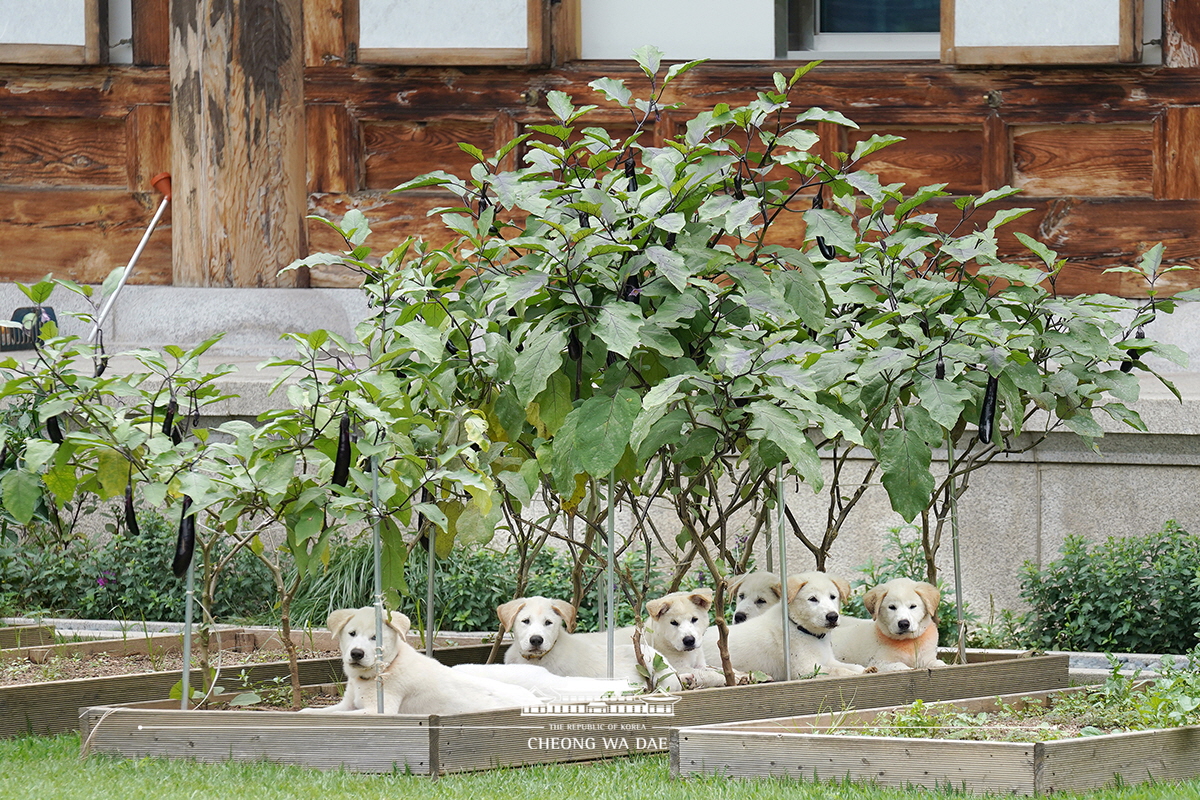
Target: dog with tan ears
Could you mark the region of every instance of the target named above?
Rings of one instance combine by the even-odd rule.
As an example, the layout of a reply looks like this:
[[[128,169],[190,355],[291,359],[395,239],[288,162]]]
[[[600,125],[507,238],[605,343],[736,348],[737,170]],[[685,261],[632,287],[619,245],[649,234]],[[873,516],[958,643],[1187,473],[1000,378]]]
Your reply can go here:
[[[946,666],[938,657],[938,632],[936,614],[941,598],[940,592],[934,585],[905,578],[898,578],[876,586],[865,594],[864,604],[872,619],[845,618],[832,635],[833,652],[839,659],[886,671]]]
[[[377,676],[381,677],[384,699],[383,710],[384,714],[450,714],[538,705],[542,702],[532,691],[514,685],[461,673],[415,650],[405,639],[412,624],[407,616],[399,612],[384,612],[381,658],[377,660],[376,608],[369,607],[335,610],[328,616],[327,627],[339,643],[347,682],[342,700],[334,706],[302,709],[309,712],[335,712],[378,713]]]
[[[808,572],[788,577],[786,597],[790,652],[785,652],[782,614],[779,608],[731,627],[728,636],[728,648],[733,668],[740,671],[765,673],[774,680],[784,680],[790,663],[791,678],[799,678],[814,674],[841,675],[857,675],[867,671],[863,666],[838,660],[832,652],[829,634],[840,624],[840,601],[850,593],[849,585],[843,580],[818,572]],[[705,638],[704,646],[706,657],[711,663],[720,663],[715,628]]]
[[[727,590],[736,600],[733,620],[734,624],[740,624],[760,615],[779,602],[783,593],[778,575],[771,572],[757,571],[734,577],[727,582]]]
[[[563,600],[534,596],[514,599],[497,608],[497,614],[504,629],[513,635],[513,643],[505,653],[505,664],[538,664],[556,675],[607,679],[607,633],[574,633],[576,608]],[[643,680],[638,670],[637,656],[631,643],[631,628],[622,628],[614,631],[614,678],[640,685]],[[674,675],[661,675],[662,687],[669,690],[681,687]],[[649,666],[657,652],[647,644],[642,647],[644,662]]]

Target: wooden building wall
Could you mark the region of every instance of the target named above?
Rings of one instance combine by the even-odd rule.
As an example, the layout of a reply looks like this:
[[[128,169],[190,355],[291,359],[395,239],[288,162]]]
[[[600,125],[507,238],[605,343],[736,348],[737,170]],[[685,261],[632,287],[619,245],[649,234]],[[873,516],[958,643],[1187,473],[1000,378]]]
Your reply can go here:
[[[1159,240],[1165,242],[1170,263],[1200,264],[1200,10],[1185,3],[1166,2],[1165,66],[963,68],[928,62],[827,62],[806,77],[798,103],[839,110],[863,126],[858,132],[830,131],[821,146],[828,152],[852,146],[853,139],[879,132],[900,134],[908,140],[877,155],[873,165],[885,180],[918,184],[947,181],[954,192],[977,193],[1009,182],[1026,190],[1013,204],[1036,208],[1014,226],[1074,259],[1058,286],[1064,291],[1104,291],[1137,297],[1145,288],[1125,276],[1100,274],[1108,266],[1130,262]],[[135,66],[0,66],[0,280],[33,281],[47,274],[96,283],[129,258],[158,202],[148,179],[170,168],[170,79],[167,66],[167,1],[151,0],[135,16]],[[388,195],[395,184],[433,168],[465,172],[471,161],[455,144],[466,140],[488,151],[532,124],[546,122],[545,92],[558,88],[585,102],[603,102],[586,85],[603,74],[637,80],[628,63],[567,61],[557,68],[380,66],[351,63],[337,3],[306,0],[304,85],[309,213],[335,216],[357,206],[372,220],[377,248],[411,234],[440,235],[425,211],[447,200],[435,192]],[[684,77],[677,93],[685,108],[663,116],[654,135],[668,137],[692,114],[719,102],[744,103],[769,84],[772,71],[794,67],[788,61],[707,63]],[[172,283],[170,225],[156,233],[139,264],[134,283]],[[309,220],[307,229],[310,252],[337,248],[327,228]],[[312,286],[351,286],[352,276],[327,269],[312,271]],[[1163,289],[1200,286],[1200,273],[1178,272]]]

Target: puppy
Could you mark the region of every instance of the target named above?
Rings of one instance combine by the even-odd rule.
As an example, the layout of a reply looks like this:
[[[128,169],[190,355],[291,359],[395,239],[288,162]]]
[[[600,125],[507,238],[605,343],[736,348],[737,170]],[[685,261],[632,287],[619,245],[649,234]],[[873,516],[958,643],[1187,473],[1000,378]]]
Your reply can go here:
[[[738,576],[728,582],[728,591],[736,597],[736,603],[733,621],[736,625],[758,616],[779,602],[782,592],[779,578],[775,573],[758,571]]]
[[[455,671],[521,686],[532,691],[549,702],[564,702],[571,699],[619,696],[631,692],[631,685],[627,681],[563,676],[552,673],[543,667],[534,664],[506,663],[502,664],[459,664],[452,667]]]
[[[303,709],[312,712],[340,712],[377,713],[377,676],[382,676],[385,714],[450,714],[536,705],[541,702],[533,692],[518,686],[460,673],[416,651],[405,639],[411,624],[408,617],[398,612],[384,613],[382,660],[376,661],[376,608],[369,607],[337,610],[328,615],[327,626],[340,645],[347,682],[343,700],[334,706]]]
[[[709,610],[712,604],[712,589],[701,588],[696,590],[676,592],[648,602],[645,607],[649,617],[645,627],[646,643],[663,655],[677,671],[690,671],[708,666],[702,648],[703,636],[709,625]]]
[[[857,675],[866,671],[861,665],[842,662],[835,658],[830,645],[829,634],[839,623],[841,598],[849,594],[849,586],[843,580],[818,572],[808,572],[788,577],[786,594],[790,652],[784,653],[782,614],[773,612],[763,614],[729,629],[728,646],[733,669],[748,672],[762,672],[777,680],[784,680],[789,662],[792,677],[797,678],[816,673],[834,675]],[[715,629],[709,631],[704,643],[706,657],[713,663],[720,663]]]
[[[607,661],[607,634],[573,634],[576,615],[576,608],[565,601],[535,596],[514,599],[497,608],[497,614],[505,631],[511,631],[514,641],[505,653],[505,664],[523,663],[539,665],[558,675],[604,679],[608,678]],[[642,686],[643,679],[638,670],[637,658],[625,629],[618,629],[615,633],[614,668],[613,678]],[[672,674],[656,676],[668,690],[680,687],[678,679]],[[651,666],[656,651],[646,645],[642,647],[644,662]]]
[[[838,659],[885,671],[946,666],[937,656],[938,640],[936,612],[940,602],[940,593],[934,585],[905,578],[898,578],[875,587],[864,596],[864,604],[872,619],[845,618],[831,636],[833,651]]]

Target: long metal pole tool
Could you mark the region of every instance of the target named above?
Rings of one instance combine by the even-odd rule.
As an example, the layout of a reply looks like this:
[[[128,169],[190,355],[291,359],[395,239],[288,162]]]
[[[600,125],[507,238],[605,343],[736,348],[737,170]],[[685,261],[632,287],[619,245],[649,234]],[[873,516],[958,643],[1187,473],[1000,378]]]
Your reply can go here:
[[[89,344],[95,342],[100,330],[110,311],[117,296],[127,281],[134,267],[145,247],[152,233],[165,211],[171,199],[171,179],[169,173],[164,172],[152,177],[151,183],[157,191],[163,194],[163,198],[127,265],[123,271],[117,285],[102,307],[91,331],[87,338]]]

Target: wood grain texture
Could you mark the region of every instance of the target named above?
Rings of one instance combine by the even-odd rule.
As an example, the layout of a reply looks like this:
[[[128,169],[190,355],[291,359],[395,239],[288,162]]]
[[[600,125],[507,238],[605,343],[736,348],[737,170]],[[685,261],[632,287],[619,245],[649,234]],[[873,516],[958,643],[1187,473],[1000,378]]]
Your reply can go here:
[[[304,63],[308,66],[321,66],[333,63],[347,63],[350,58],[348,48],[350,40],[347,35],[347,6],[353,5],[357,9],[357,0],[303,0],[304,28]],[[356,21],[353,28],[357,29]]]
[[[0,184],[31,186],[92,186],[101,187],[124,186],[127,181],[125,163],[127,157],[124,125],[114,121],[68,119],[0,118]]]
[[[1164,66],[1176,68],[1200,67],[1200,15],[1195,4],[1180,0],[1163,0],[1163,22],[1164,26],[1163,47]]]
[[[490,156],[494,151],[493,120],[432,118],[393,122],[369,122],[362,125],[365,154],[365,188],[388,190],[405,181],[427,172],[439,169],[466,176],[476,160],[457,146],[459,142],[471,143]]]
[[[890,145],[861,161],[861,168],[879,175],[881,183],[904,183],[909,191],[933,183],[946,183],[948,191],[958,194],[980,194],[982,187],[983,135],[981,128],[946,128],[934,129],[899,126],[884,128],[867,126],[847,133],[847,148],[852,150],[855,144],[876,134],[892,134],[904,137],[905,141]]]
[[[1172,106],[1164,110],[1158,132],[1161,146],[1156,163],[1155,182],[1159,190],[1155,195],[1168,200],[1200,199],[1200,110],[1200,106]]]
[[[166,66],[169,62],[169,10],[170,0],[137,0],[132,3],[133,43],[133,61],[136,66]]]
[[[321,104],[306,106],[307,192],[342,193],[357,191],[362,183],[361,177],[363,157],[358,125],[344,105],[337,104]]]
[[[1014,184],[1030,195],[1105,196],[1152,196],[1155,151],[1151,124],[1133,126],[1051,126],[1013,127],[1012,132]]]
[[[307,281],[307,271],[290,272],[281,280],[277,271],[301,255],[304,247],[305,167],[301,0],[171,0],[171,56],[173,169],[175,215],[193,223],[177,231],[174,253],[175,284],[197,286],[263,287]]]
[[[138,105],[131,110],[126,122],[128,187],[135,192],[156,192],[151,182],[152,178],[163,172],[170,172],[172,164],[170,105]]]
[[[5,255],[4,279],[32,283],[49,274],[83,283],[101,283],[113,268],[126,265],[159,203],[157,197],[146,194],[133,194],[123,189],[11,189],[0,192],[0,252]],[[170,207],[143,252],[132,280],[137,284],[171,284],[171,212]]]

